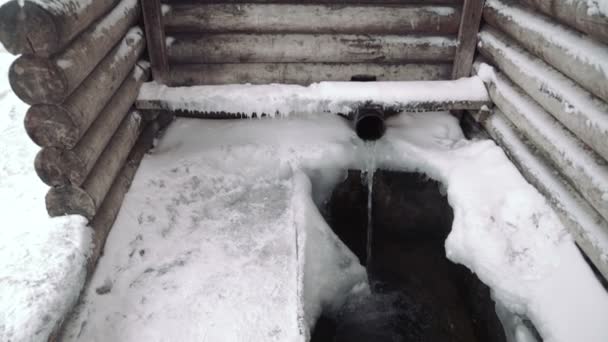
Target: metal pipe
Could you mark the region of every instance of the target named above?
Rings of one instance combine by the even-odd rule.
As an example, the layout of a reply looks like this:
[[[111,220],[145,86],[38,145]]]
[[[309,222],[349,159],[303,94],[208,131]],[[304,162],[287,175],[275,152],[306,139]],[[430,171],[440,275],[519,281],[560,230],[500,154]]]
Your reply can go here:
[[[385,121],[385,112],[381,105],[367,104],[360,107],[353,113],[352,118],[355,130],[360,139],[367,140],[378,140],[383,136],[386,130]]]

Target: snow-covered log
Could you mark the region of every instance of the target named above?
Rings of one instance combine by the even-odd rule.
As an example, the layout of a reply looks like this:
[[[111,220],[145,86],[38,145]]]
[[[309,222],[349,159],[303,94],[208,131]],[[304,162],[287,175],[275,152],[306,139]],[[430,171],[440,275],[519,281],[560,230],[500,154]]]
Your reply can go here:
[[[490,96],[495,105],[554,163],[556,167],[601,215],[608,221],[608,164],[601,157],[591,150],[571,132],[541,107],[522,90],[501,74],[489,71],[490,67],[482,63],[479,73],[493,74],[485,78],[489,89]]]
[[[92,25],[75,39],[66,49],[49,59],[30,55],[21,56],[13,63],[9,72],[9,78],[13,91],[18,95],[20,99],[29,104],[48,103],[57,104],[63,102],[69,94],[73,92],[112,48],[124,37],[127,31],[136,21],[140,13],[138,0],[123,0],[116,7],[101,20]]]
[[[463,0],[388,0],[383,0],[379,1],[373,0],[317,0],[313,1],[291,0],[225,0],[224,3],[240,4],[249,3],[259,3],[263,4],[270,3],[286,3],[284,4],[295,3],[300,4],[303,2],[312,2],[316,3],[340,5],[363,4],[373,4],[379,2],[385,4],[412,4],[419,5],[422,1],[425,4],[442,4],[453,5],[462,4]],[[218,0],[170,0],[172,4],[176,3],[201,4],[218,3]]]
[[[325,113],[349,114],[368,101],[383,106],[386,111],[398,112],[405,111],[431,111],[465,109],[478,109],[485,105],[491,105],[484,83],[477,77],[473,77],[450,81],[365,82],[322,82],[313,84],[307,87],[296,85],[273,84],[267,85],[234,85],[179,87],[172,88],[153,82],[143,84],[136,105],[140,110],[161,109],[191,112],[191,116],[204,117],[219,113],[224,116],[249,117],[255,115],[282,116]]]
[[[170,32],[245,33],[309,33],[313,34],[330,33],[353,34],[403,34],[420,33],[449,35],[458,33],[460,18],[460,9],[456,6],[429,6],[425,5],[413,6],[362,5],[342,6],[323,4],[239,4],[222,3],[218,4],[178,4],[171,7],[171,13],[166,18],[166,28]]]
[[[503,34],[487,26],[479,33],[479,51],[503,71],[508,77],[570,130],[575,133],[577,137],[585,142],[608,161],[608,104],[586,91],[573,81],[531,54],[525,51]]]
[[[235,84],[264,84],[277,83],[307,85],[322,81],[350,81],[353,76],[373,76],[379,81],[442,80],[448,79],[452,66],[446,63],[432,64],[422,64],[410,63],[406,64],[366,63],[349,64],[345,63],[229,63],[227,64],[184,64],[172,65],[167,81],[168,85],[179,86],[204,85]]]
[[[88,276],[92,275],[98,260],[102,254],[106,239],[120,210],[125,195],[129,188],[141,161],[143,157],[152,145],[154,139],[159,129],[158,123],[154,122],[150,122],[146,126],[129,155],[125,164],[120,171],[102,203],[90,224],[94,231],[93,242],[93,250],[88,260],[87,264]]]
[[[604,100],[608,102],[608,46],[590,38],[583,34],[562,25],[554,23],[547,17],[534,13],[520,6],[501,0],[487,0],[484,11],[484,18],[486,22],[506,33],[527,49],[575,81],[584,88]]]
[[[60,105],[50,105],[44,104],[32,106],[28,111],[25,121],[26,131],[35,143],[41,146],[48,147],[73,148],[114,94],[132,69],[144,48],[145,43],[141,29],[133,28],[126,36],[95,69],[83,83]]]
[[[62,50],[67,44],[94,21],[113,8],[118,0],[98,0],[92,1],[70,0],[12,0],[0,7],[0,40],[9,52],[16,54],[26,54],[47,57]]]
[[[605,0],[520,0],[525,4],[577,29],[608,43],[608,5]]]
[[[143,70],[137,65],[131,76],[126,79],[75,147],[70,150],[65,150],[55,147],[44,147],[37,155],[35,161],[35,168],[38,175],[46,184],[53,186],[68,184],[80,186],[84,181],[117,128],[129,111],[136,98],[141,85],[147,79],[149,74],[148,69]]]
[[[548,200],[577,243],[605,278],[608,279],[608,224],[579,194],[562,176],[554,172],[553,166],[544,159],[527,139],[521,135],[501,111],[496,108],[491,116],[481,122],[488,133],[507,153],[527,180],[539,190]]]
[[[50,216],[59,216],[73,214],[79,214],[90,219],[95,216],[97,211],[121,169],[125,164],[126,160],[140,133],[143,121],[139,113],[133,111],[133,115],[127,116],[123,121],[97,161],[95,165],[82,186],[66,185],[51,188],[46,197],[46,207]]]
[[[438,36],[431,37],[360,35],[340,35],[328,34],[318,35],[296,34],[262,34],[258,35],[236,34],[210,34],[206,35],[178,35],[168,38],[168,56],[171,63],[262,63],[266,62],[283,63],[295,62],[376,63],[380,61],[387,63],[412,62],[417,61],[430,62],[453,61],[457,42],[453,38]]]

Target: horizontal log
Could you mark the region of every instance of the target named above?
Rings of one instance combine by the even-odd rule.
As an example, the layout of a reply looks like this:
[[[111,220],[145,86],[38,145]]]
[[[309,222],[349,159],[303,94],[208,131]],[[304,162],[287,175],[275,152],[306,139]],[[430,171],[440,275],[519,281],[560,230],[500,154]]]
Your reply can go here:
[[[12,0],[0,7],[0,40],[9,52],[13,54],[20,54],[35,55],[43,57],[48,57],[60,51],[74,38],[94,21],[112,9],[118,0],[99,0],[91,1],[69,0]]]
[[[325,33],[342,34],[402,34],[421,33],[447,35],[457,35],[460,19],[460,8],[456,6],[425,6],[415,5],[393,6],[341,6],[317,4],[302,5],[295,4],[190,4],[188,5],[174,5],[170,14],[166,18],[165,24],[168,32],[243,33],[298,33],[321,34]]]
[[[309,86],[271,84],[267,85],[239,85],[180,87],[172,88],[154,83],[145,83],[142,87],[136,105],[140,110],[161,109],[191,112],[192,116],[208,117],[218,113],[222,116],[249,117],[256,115],[281,116],[315,113],[349,114],[365,103],[370,101],[383,106],[388,112],[415,111],[429,111],[465,109],[478,109],[485,105],[490,105],[488,94],[482,81],[476,77],[449,81],[368,82],[326,82],[316,83]]]
[[[556,167],[583,196],[607,221],[608,219],[608,191],[608,163],[598,155],[590,149],[552,116],[541,107],[520,88],[515,85],[500,73],[494,73],[492,79],[487,81],[490,96],[495,105],[554,163]]]
[[[595,1],[581,0],[520,0],[525,4],[550,16],[574,28],[597,38],[608,44],[608,14],[605,8],[602,11],[601,7],[602,0]]]
[[[9,78],[12,89],[20,99],[29,104],[49,103],[56,104],[63,102],[81,83],[107,54],[125,35],[128,30],[136,21],[140,11],[137,0],[122,0],[116,7],[103,18],[92,25],[75,39],[66,49],[49,59],[30,55],[24,55],[15,60],[9,71]]]
[[[280,63],[307,62],[332,63],[397,63],[421,61],[428,63],[450,61],[454,58],[456,40],[448,37],[375,36],[371,35],[330,35],[281,34],[273,35],[268,34],[258,35],[232,34],[211,34],[207,35],[183,35],[175,36],[168,48],[169,61],[173,63],[201,64],[216,63],[263,63],[267,62]]]
[[[103,254],[103,249],[108,235],[119,213],[124,198],[129,189],[141,161],[146,153],[150,148],[159,129],[157,122],[150,122],[143,131],[133,149],[130,153],[127,161],[114,181],[103,202],[90,224],[94,231],[93,240],[93,250],[88,260],[87,264],[88,276],[92,275],[99,257]]]
[[[536,151],[532,143],[527,140],[499,110],[495,109],[493,114],[481,122],[483,126],[490,135],[506,152],[525,178],[543,194],[577,243],[604,277],[608,280],[608,259],[604,256],[608,254],[608,224],[579,194],[562,176],[554,172],[554,167],[540,155]]]
[[[554,116],[580,139],[586,143],[608,161],[608,109],[608,104],[597,98],[582,88],[576,83],[542,61],[524,50],[503,34],[487,26],[479,34],[480,44],[479,51],[494,64],[498,66],[512,81],[520,87],[546,110]]]
[[[259,84],[280,83],[306,85],[316,82],[325,81],[349,81],[355,76],[362,76],[375,77],[379,81],[404,81],[449,79],[451,64],[378,64],[362,63],[352,64],[336,63],[332,64],[312,63],[238,63],[236,64],[184,64],[172,65],[169,73],[168,84],[175,86],[234,84],[242,84],[246,83]]]
[[[133,115],[127,116],[123,121],[97,161],[93,169],[82,186],[64,185],[51,188],[45,197],[48,214],[53,217],[74,214],[81,215],[89,219],[93,218],[121,169],[125,164],[126,160],[140,133],[143,121],[139,113],[133,111]]]
[[[42,181],[48,185],[55,186],[69,184],[80,186],[84,181],[112,136],[129,111],[136,98],[142,83],[148,79],[150,71],[136,66],[131,76],[126,79],[75,147],[69,151],[54,147],[46,147],[40,150],[35,159],[35,169]]]
[[[521,6],[501,0],[487,0],[484,11],[484,18],[486,22],[506,33],[528,50],[575,81],[585,89],[608,102],[608,46],[605,45],[563,25],[553,23],[550,18],[536,13],[532,13]]]
[[[26,115],[25,122],[26,130],[32,140],[37,144],[44,147],[73,148],[96,118],[129,74],[143,50],[145,43],[141,29],[133,27],[120,44],[113,49],[78,88],[68,98],[62,105],[51,105],[43,104],[31,106]]]

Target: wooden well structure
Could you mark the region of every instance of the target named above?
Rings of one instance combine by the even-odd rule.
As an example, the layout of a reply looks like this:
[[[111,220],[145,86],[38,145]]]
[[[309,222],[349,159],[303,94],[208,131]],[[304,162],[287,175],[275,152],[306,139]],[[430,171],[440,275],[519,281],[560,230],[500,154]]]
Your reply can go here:
[[[379,80],[384,81],[449,80],[481,73],[495,107],[471,109],[463,118],[473,117],[509,155],[525,177],[545,195],[571,231],[578,244],[602,275],[608,278],[608,251],[597,237],[608,237],[608,18],[604,8],[590,0],[234,0],[226,1],[212,0],[12,0],[0,8],[0,39],[10,53],[21,55],[10,68],[10,81],[14,92],[30,106],[25,121],[27,133],[41,149],[34,163],[39,176],[50,187],[46,203],[51,216],[79,213],[88,217],[95,232],[95,251],[89,263],[92,270],[139,163],[157,132],[170,122],[171,113],[136,109],[135,103],[142,83],[152,81],[171,86],[286,83],[304,85],[321,81]],[[485,62],[496,67],[490,78]]]

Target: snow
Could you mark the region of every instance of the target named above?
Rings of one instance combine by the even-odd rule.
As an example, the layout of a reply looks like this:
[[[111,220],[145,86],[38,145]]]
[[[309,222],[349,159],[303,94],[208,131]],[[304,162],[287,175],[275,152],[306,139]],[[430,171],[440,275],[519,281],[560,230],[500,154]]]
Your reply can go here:
[[[565,0],[566,3],[571,4],[584,3],[587,8],[587,15],[604,17],[604,20],[608,15],[608,1],[602,0]]]
[[[404,113],[387,121],[387,134],[371,149],[358,139],[347,121],[337,116],[318,114],[277,119],[243,120],[213,120],[177,119],[150,155],[144,159],[110,236],[105,254],[77,312],[68,326],[68,340],[263,340],[302,341],[321,310],[330,314],[353,292],[364,291],[365,273],[353,255],[338,241],[322,219],[312,201],[322,199],[342,178],[348,168],[364,169],[373,149],[378,168],[423,172],[444,184],[455,215],[452,230],[446,242],[447,257],[466,266],[492,288],[493,297],[510,313],[530,319],[547,342],[577,341],[604,342],[608,339],[608,296],[578,251],[570,235],[545,200],[519,173],[499,147],[489,140],[466,141],[455,119],[446,113]]]
[[[47,188],[38,178],[34,171],[33,162],[38,149],[28,138],[22,125],[27,106],[19,100],[10,89],[7,70],[14,59],[0,44],[0,108],[4,109],[0,115],[0,204],[0,216],[4,220],[0,230],[0,341],[47,341],[48,336],[75,304],[85,279],[85,267],[91,244],[91,232],[83,218],[77,216],[49,219],[44,206],[44,198]]]
[[[213,86],[169,87],[153,82],[144,84],[138,98],[140,105],[145,105],[145,101],[158,102],[168,109],[189,111],[241,113],[247,116],[264,113],[270,116],[288,116],[294,114],[313,114],[321,112],[340,113],[350,113],[361,103],[372,100],[379,104],[398,107],[414,103],[469,101],[490,101],[482,81],[477,76],[453,81],[370,82],[320,82],[308,86],[277,84],[259,85],[225,85]]]

